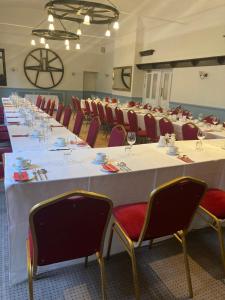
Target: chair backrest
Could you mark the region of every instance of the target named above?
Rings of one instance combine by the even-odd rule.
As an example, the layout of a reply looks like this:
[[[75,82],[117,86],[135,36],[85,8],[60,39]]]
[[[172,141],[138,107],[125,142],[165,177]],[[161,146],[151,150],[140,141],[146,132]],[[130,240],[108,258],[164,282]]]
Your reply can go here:
[[[76,118],[74,124],[73,133],[77,135],[78,136],[79,136],[83,122],[84,118],[84,115],[82,111],[78,111],[76,115]]]
[[[155,141],[157,140],[157,124],[156,120],[152,114],[149,113],[145,115],[144,118],[146,132],[149,139]]]
[[[101,102],[98,102],[97,105],[98,113],[101,123],[104,123],[106,120],[104,109],[104,108]]]
[[[97,103],[96,105],[95,101],[91,101],[91,105],[93,114],[93,116],[98,116]]]
[[[77,97],[73,96],[71,98],[71,102],[73,110],[76,112],[77,111],[76,98]]]
[[[41,104],[40,108],[43,110],[45,109],[45,102],[46,102],[45,98],[43,98]]]
[[[165,118],[161,118],[159,121],[160,134],[164,136],[167,132],[169,134],[174,133],[174,128],[172,122],[168,119],[164,117]]]
[[[93,117],[93,119],[91,121],[88,132],[87,136],[86,141],[89,145],[90,146],[93,148],[95,144],[97,138],[101,123],[100,124],[100,120],[99,117]]]
[[[123,125],[124,125],[124,117],[123,112],[120,108],[116,107],[115,110],[116,119],[118,124]]]
[[[51,100],[50,98],[47,102],[45,111],[48,115],[50,108],[51,104]]]
[[[85,100],[85,106],[86,112],[89,116],[91,113],[90,105],[88,100]]]
[[[33,245],[33,260],[35,265],[46,265],[63,261],[89,256],[97,252],[102,253],[106,230],[109,222],[113,205],[110,199],[103,195],[82,191],[73,191],[41,202],[33,207],[30,212],[29,218],[30,230],[30,235]]]
[[[72,110],[70,106],[67,106],[64,111],[63,123],[63,127],[64,126],[68,128],[72,112]]]
[[[112,109],[110,106],[106,105],[105,108],[106,116],[106,120],[108,124],[112,126],[114,123],[114,121]]]
[[[131,131],[136,132],[138,131],[138,124],[137,115],[133,110],[129,110],[127,113],[129,123],[130,129]]]
[[[123,146],[125,142],[127,133],[126,132],[125,127],[124,129],[123,125],[116,125],[112,130],[110,136],[108,144],[108,148],[109,147]]]
[[[213,123],[214,121],[217,122],[217,124],[221,121],[216,117],[213,115],[209,115],[205,117],[204,117],[203,121],[205,121],[210,124],[215,124]]]
[[[61,102],[58,106],[58,107],[56,115],[56,121],[60,122],[62,115],[64,107],[64,106]]]
[[[77,112],[78,111],[82,111],[81,107],[81,103],[79,99],[76,97],[75,98],[75,103]]]
[[[198,139],[197,135],[198,137],[198,132],[199,128],[194,124],[190,122],[189,122],[185,124],[183,124],[182,129],[183,140],[196,140]]]
[[[39,94],[36,100],[36,105],[39,109],[40,108],[42,100],[42,98]]]
[[[116,98],[112,98],[111,102],[115,104],[116,102],[117,104],[117,99]]]
[[[151,239],[170,235],[176,233],[181,230],[186,231],[190,224],[202,198],[203,197],[207,187],[206,183],[197,179],[189,177],[181,177],[160,186],[151,193],[146,213],[145,220],[139,240],[139,243],[146,239]]]
[[[55,101],[54,99],[51,103],[50,110],[49,111],[49,115],[52,116],[53,116],[55,105]]]

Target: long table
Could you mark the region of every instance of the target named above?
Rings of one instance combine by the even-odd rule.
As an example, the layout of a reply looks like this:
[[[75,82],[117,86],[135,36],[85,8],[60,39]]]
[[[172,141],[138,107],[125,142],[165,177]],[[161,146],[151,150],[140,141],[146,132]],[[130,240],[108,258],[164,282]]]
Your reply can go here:
[[[38,151],[34,151],[35,147],[30,147],[34,140],[28,138],[30,143],[24,143],[24,150],[18,146],[20,138],[12,138],[13,148],[14,152],[5,155],[5,181],[6,203],[8,215],[9,229],[10,255],[10,263],[9,270],[11,283],[16,283],[26,279],[26,257],[25,242],[28,230],[28,220],[29,212],[32,206],[48,198],[70,190],[81,189],[105,194],[111,198],[115,206],[121,204],[143,201],[147,201],[151,191],[161,184],[176,177],[186,175],[191,175],[206,181],[210,187],[225,188],[225,159],[224,140],[208,140],[203,142],[203,151],[199,152],[195,150],[196,141],[180,141],[175,143],[179,148],[180,153],[188,155],[194,162],[188,164],[181,160],[176,156],[171,156],[167,154],[167,148],[160,148],[155,144],[146,144],[133,146],[131,152],[127,152],[126,147],[102,148],[95,149],[89,148],[74,148],[69,161],[65,157],[64,151],[48,151],[48,148],[43,148]],[[31,160],[32,164],[41,168],[45,168],[48,172],[48,180],[38,181],[33,180],[25,183],[21,183],[15,182],[12,178],[16,157],[21,156],[21,152],[24,158]],[[121,169],[118,174],[110,174],[102,170],[101,166],[94,163],[97,152],[104,152],[113,163],[124,161],[132,171],[127,172]],[[121,251],[120,245],[114,240],[112,249],[114,253]],[[17,125],[18,132],[24,130],[23,126]],[[62,134],[68,134],[67,129],[64,128]],[[8,130],[12,130],[12,125],[10,125]]]

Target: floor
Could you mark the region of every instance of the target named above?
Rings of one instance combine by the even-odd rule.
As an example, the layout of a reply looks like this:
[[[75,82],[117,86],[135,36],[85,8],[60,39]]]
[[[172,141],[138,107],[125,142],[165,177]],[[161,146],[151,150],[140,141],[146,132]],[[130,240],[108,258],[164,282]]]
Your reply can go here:
[[[146,247],[136,250],[141,291],[141,299],[145,300],[172,299],[189,299],[182,253],[181,247],[175,239],[170,239],[159,244],[154,245],[150,250]],[[188,237],[188,249],[190,257],[190,265],[193,284],[194,295],[194,299],[199,300],[208,300],[225,299],[225,285],[224,276],[221,264],[216,234],[210,229],[203,229],[197,231],[191,232]],[[63,300],[71,300],[75,299],[84,300],[96,300],[101,299],[99,269],[96,262],[90,262],[87,268],[82,264],[62,268],[44,273],[39,280],[35,281],[34,289],[35,291],[35,300]],[[110,260],[105,262],[106,266],[106,272],[108,285],[107,290],[109,300],[134,300],[134,295],[130,261],[127,253],[122,253],[118,255],[112,256]],[[0,192],[0,234],[1,238],[0,249],[0,300],[24,300],[28,299],[27,283],[26,282],[13,286],[9,286],[8,264],[9,260],[7,230],[7,217],[4,192]],[[107,140],[101,132],[97,140],[96,146],[103,147],[107,145]],[[86,137],[88,127],[84,124],[81,134],[81,138]],[[73,119],[70,125],[72,129]]]

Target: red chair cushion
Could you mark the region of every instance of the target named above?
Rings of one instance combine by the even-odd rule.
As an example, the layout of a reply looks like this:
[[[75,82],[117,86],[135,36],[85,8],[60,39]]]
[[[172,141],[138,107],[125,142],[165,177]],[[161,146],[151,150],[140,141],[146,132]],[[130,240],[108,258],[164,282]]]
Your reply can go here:
[[[146,137],[147,135],[146,131],[144,130],[139,130],[137,133],[138,136],[142,137]]]
[[[116,220],[121,226],[125,231],[127,234],[133,241],[137,241],[140,235],[143,226],[147,208],[147,202],[138,202],[140,203],[136,203],[118,206],[113,209],[113,214]]]
[[[200,205],[218,218],[221,219],[225,219],[225,191],[218,189],[209,189],[202,200]]]

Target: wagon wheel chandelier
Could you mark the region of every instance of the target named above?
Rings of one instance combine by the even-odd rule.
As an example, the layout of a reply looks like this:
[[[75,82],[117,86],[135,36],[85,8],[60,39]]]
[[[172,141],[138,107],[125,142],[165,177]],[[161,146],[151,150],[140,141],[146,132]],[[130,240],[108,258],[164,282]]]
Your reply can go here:
[[[115,30],[119,30],[119,13],[118,9],[114,6],[110,0],[106,1],[110,4],[104,4],[96,2],[76,0],[56,0],[48,2],[45,6],[48,14],[49,29],[35,29],[32,31],[32,35],[40,37],[40,43],[45,45],[45,48],[49,49],[48,40],[57,40],[62,41],[63,39],[67,50],[71,49],[70,48],[70,41],[74,40],[78,40],[82,33],[81,28],[81,24],[88,25],[94,24],[99,25],[107,25],[107,29],[105,33],[106,38],[111,36],[110,26],[111,28],[111,24]],[[63,23],[64,21],[77,23],[78,27],[76,33],[71,32],[67,31]],[[54,24],[55,19],[59,22],[63,29],[64,30],[56,30]],[[36,42],[33,38],[30,45],[35,46]],[[76,43],[76,49],[80,50],[80,43]]]

